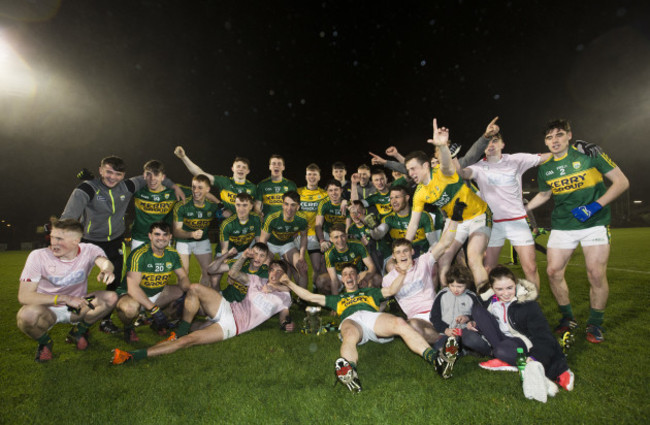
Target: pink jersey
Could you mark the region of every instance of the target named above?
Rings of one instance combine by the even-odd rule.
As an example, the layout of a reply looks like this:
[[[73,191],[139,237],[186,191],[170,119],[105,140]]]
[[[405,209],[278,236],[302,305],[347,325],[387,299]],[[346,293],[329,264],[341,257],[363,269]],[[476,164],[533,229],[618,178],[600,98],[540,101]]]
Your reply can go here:
[[[492,210],[494,222],[520,219],[526,216],[522,198],[522,175],[529,169],[538,165],[541,159],[540,155],[534,154],[516,153],[518,154],[503,154],[499,162],[489,162],[484,159],[475,164],[468,167],[473,173],[473,177],[479,188],[481,196]]]
[[[428,252],[414,260],[414,264],[407,272],[403,285],[395,297],[404,313],[410,318],[418,314],[429,314],[435,297],[435,292],[433,282],[433,269],[435,261],[432,253]],[[383,278],[382,287],[389,287],[398,276],[398,272],[393,270]]]
[[[291,297],[289,292],[282,292],[276,291],[269,293],[262,292],[267,280],[255,275],[248,275],[249,283],[247,294],[243,301],[231,303],[231,308],[237,328],[237,334],[241,334],[254,328],[267,320],[274,315],[291,306]]]
[[[78,255],[72,260],[62,260],[54,256],[49,248],[37,249],[30,253],[20,278],[21,281],[38,282],[37,292],[54,295],[70,295],[80,297],[87,295],[87,282],[89,274],[94,266],[96,257],[107,257],[102,249],[93,244],[85,243],[80,243]]]

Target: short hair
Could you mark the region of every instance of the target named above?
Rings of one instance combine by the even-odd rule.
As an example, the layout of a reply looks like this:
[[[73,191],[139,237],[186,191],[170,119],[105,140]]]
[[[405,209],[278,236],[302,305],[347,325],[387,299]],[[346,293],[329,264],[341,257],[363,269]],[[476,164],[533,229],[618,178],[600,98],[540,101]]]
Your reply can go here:
[[[241,192],[236,195],[235,198],[243,202],[246,201],[251,202],[249,203],[254,204],[254,198],[249,193],[245,192]]]
[[[332,164],[332,169],[341,169],[346,170],[346,167],[344,163],[340,161],[337,161]]]
[[[341,223],[335,223],[330,226],[329,231],[330,235],[333,231],[338,231],[343,233],[345,234],[346,233],[345,224]]]
[[[320,167],[316,164],[315,163],[311,163],[306,167],[306,171],[316,171],[320,173],[321,171]]]
[[[358,275],[358,271],[357,268],[354,263],[348,262],[346,263],[344,263],[341,268],[341,274],[345,269],[349,268],[353,269]]]
[[[257,249],[263,252],[268,255],[269,251],[268,245],[266,243],[258,242],[251,247],[251,249]]]
[[[58,229],[66,231],[71,231],[77,233],[82,237],[84,232],[83,226],[78,220],[70,218],[66,219],[58,219],[55,217],[51,217],[50,221],[52,229]]]
[[[447,284],[454,282],[458,283],[463,284],[470,290],[474,290],[474,280],[473,275],[470,269],[466,266],[459,264],[453,264],[445,275]]]
[[[405,164],[414,159],[421,165],[425,163],[429,163],[430,159],[428,155],[422,151],[415,151],[410,153],[406,156],[404,160],[404,164]]]
[[[496,139],[500,140],[505,143],[502,132],[498,132],[489,139]]]
[[[165,173],[165,169],[163,163],[157,160],[149,160],[144,164],[143,169],[146,173],[146,171],[150,171],[155,174],[163,174]]]
[[[384,169],[379,167],[373,167],[371,170],[371,176],[378,175],[382,175],[386,176],[386,173]]]
[[[194,176],[192,180],[193,181],[204,183],[209,187],[211,187],[210,179],[205,175],[203,174],[199,174],[195,176]]]
[[[339,188],[342,188],[340,181],[339,181],[335,179],[332,179],[328,181],[325,187],[326,191],[330,186],[335,186]]]
[[[571,126],[569,121],[565,119],[556,119],[548,122],[544,130],[544,135],[546,135],[555,129],[562,130],[567,132],[571,132]]]
[[[269,159],[269,162],[274,159],[278,159],[282,161],[284,165],[285,161],[284,159],[281,155],[277,154],[272,154]]]
[[[351,201],[350,202],[351,206],[359,206],[364,208],[364,209],[366,208],[362,201],[358,200],[353,200]]]
[[[233,164],[236,162],[241,162],[245,163],[250,169],[250,162],[247,158],[238,156],[233,160]]]
[[[501,264],[499,264],[490,271],[488,275],[488,282],[491,287],[495,281],[502,278],[507,278],[512,280],[516,284],[518,280],[512,271],[507,267]]]
[[[366,170],[370,171],[370,167],[366,164],[362,164],[357,167],[357,170]]]
[[[393,241],[391,251],[394,251],[397,247],[404,246],[408,246],[409,248],[413,248],[412,242],[405,238],[398,238]]]
[[[126,165],[123,159],[117,156],[112,155],[112,156],[105,157],[101,160],[100,165],[101,166],[109,165],[114,170],[118,172],[126,172]]]
[[[149,233],[152,233],[155,229],[159,229],[164,232],[170,234],[171,234],[171,228],[169,224],[165,222],[161,221],[159,221],[151,224],[149,228]]]
[[[282,197],[283,202],[286,198],[290,198],[291,199],[297,203],[300,204],[300,196],[296,191],[292,190],[293,191],[287,191]]]
[[[399,184],[390,187],[389,193],[395,191],[401,192],[403,195],[408,196],[409,194],[407,188],[403,185]]]
[[[275,259],[270,262],[269,269],[274,265],[278,265],[282,269],[285,274],[288,272],[288,267],[286,262],[282,260],[279,260]]]

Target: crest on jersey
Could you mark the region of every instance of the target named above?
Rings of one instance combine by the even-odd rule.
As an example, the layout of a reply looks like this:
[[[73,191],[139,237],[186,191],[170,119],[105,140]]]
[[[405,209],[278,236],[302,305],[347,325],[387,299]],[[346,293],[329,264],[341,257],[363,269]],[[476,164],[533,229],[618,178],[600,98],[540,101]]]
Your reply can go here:
[[[577,170],[581,168],[581,165],[579,161],[577,161],[572,163],[573,168]]]

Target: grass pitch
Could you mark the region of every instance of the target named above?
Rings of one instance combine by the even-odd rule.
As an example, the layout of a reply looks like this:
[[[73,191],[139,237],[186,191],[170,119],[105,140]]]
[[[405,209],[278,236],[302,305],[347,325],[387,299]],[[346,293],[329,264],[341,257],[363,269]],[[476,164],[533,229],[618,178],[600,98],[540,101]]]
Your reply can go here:
[[[76,424],[174,424],[178,423],[265,424],[364,424],[402,423],[406,424],[541,423],[648,423],[650,416],[649,398],[650,304],[650,229],[615,229],[609,267],[610,296],[605,321],[605,343],[593,346],[582,337],[588,313],[588,285],[581,251],[576,252],[567,271],[573,308],[581,325],[576,344],[569,355],[569,365],[577,376],[574,392],[561,392],[545,404],[525,399],[516,373],[482,371],[478,366],[479,358],[467,357],[458,360],[453,378],[444,382],[424,360],[409,351],[399,339],[384,345],[369,343],[360,347],[359,373],[364,390],[355,396],[341,385],[334,386],[333,361],[338,357],[339,343],[336,332],[319,336],[281,333],[277,317],[250,332],[221,343],[179,351],[171,355],[141,361],[134,365],[110,366],[111,348],[130,348],[120,337],[101,334],[95,325],[91,331],[91,347],[84,353],[63,342],[70,326],[61,324],[52,329],[55,359],[46,365],[33,362],[36,343],[21,333],[15,326],[18,281],[28,252],[9,252],[0,254],[1,285],[4,302],[0,304],[1,352],[0,423],[14,424],[47,423]],[[540,303],[552,327],[560,317],[545,278],[545,257],[538,255],[542,286]],[[137,328],[141,341],[132,348],[143,348],[160,340],[147,328]],[[294,306],[291,311],[297,323],[302,324],[303,313]],[[198,278],[196,263],[192,270],[193,282]],[[90,289],[100,289],[95,280]]]

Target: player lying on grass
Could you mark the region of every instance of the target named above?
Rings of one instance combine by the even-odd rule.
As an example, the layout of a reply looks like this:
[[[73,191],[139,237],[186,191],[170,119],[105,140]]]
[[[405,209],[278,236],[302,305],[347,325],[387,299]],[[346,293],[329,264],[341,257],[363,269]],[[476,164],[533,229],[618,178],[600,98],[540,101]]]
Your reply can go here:
[[[131,351],[113,350],[112,364],[121,364],[129,360],[137,360],[172,353],[182,348],[219,342],[253,329],[279,312],[282,329],[288,332],[295,330],[289,314],[291,299],[288,288],[279,281],[286,278],[287,267],[282,261],[273,261],[270,266],[268,279],[239,272],[235,279],[247,282],[248,292],[243,301],[230,303],[217,291],[199,284],[192,284],[186,295],[182,320],[177,329],[167,340],[148,348]],[[208,318],[205,322],[196,324],[196,330],[189,333],[192,321],[200,309]]]
[[[113,309],[117,301],[117,293],[110,291],[97,291],[87,294],[88,277],[95,264],[100,270],[96,280],[109,285],[114,279],[112,263],[107,259],[103,250],[95,245],[86,243],[80,243],[83,233],[82,224],[74,219],[52,220],[51,243],[50,247],[36,250],[30,253],[20,278],[18,300],[22,305],[17,315],[17,325],[20,330],[38,342],[36,362],[45,362],[51,360],[53,342],[47,331],[57,323],[73,323],[77,324],[70,332],[66,341],[76,344],[77,349],[84,350],[88,347],[88,331],[92,324],[104,317]]]
[[[338,380],[344,384],[353,392],[361,392],[361,385],[356,369],[358,361],[357,345],[363,344],[369,340],[380,343],[390,342],[395,335],[401,337],[410,349],[431,364],[435,363],[436,368],[443,367],[445,363],[455,361],[457,350],[452,353],[448,359],[436,358],[436,353],[419,333],[415,330],[403,319],[387,313],[379,313],[380,303],[388,297],[396,294],[403,283],[407,272],[398,264],[395,268],[402,273],[393,281],[391,286],[380,289],[371,287],[367,288],[359,288],[359,277],[356,267],[352,264],[343,267],[341,274],[345,292],[337,295],[328,295],[314,294],[283,277],[280,282],[285,284],[303,300],[324,306],[337,312],[341,317],[340,329],[342,340],[340,352],[341,357],[335,361],[335,372]]]

